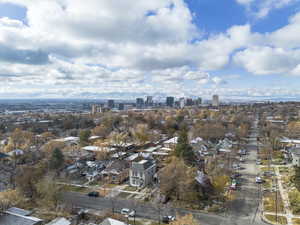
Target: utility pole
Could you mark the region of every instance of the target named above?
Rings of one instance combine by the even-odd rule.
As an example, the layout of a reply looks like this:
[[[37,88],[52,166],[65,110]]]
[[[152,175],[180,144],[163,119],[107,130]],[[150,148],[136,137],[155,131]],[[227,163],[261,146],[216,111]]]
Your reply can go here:
[[[276,186],[276,198],[275,196],[276,202],[276,224],[278,224],[278,192],[277,181],[277,177],[275,178]]]

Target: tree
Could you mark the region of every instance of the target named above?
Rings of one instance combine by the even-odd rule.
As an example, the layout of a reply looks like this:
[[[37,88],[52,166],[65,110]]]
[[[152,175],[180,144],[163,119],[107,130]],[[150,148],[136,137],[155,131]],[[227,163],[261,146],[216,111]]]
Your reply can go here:
[[[193,150],[189,143],[188,138],[187,132],[185,129],[181,131],[179,135],[178,142],[175,149],[175,155],[180,158],[183,158],[187,164],[192,164],[195,162],[195,158]]]
[[[0,213],[15,205],[17,205],[23,202],[24,200],[22,195],[16,190],[9,189],[9,190],[4,191],[0,192]]]
[[[32,199],[36,196],[37,192],[36,187],[36,183],[42,178],[45,173],[45,167],[46,166],[42,165],[38,167],[26,167],[21,170],[16,177],[16,183],[19,191],[25,196],[31,199]]]
[[[225,188],[228,184],[230,182],[230,178],[229,177],[225,175],[219,175],[221,174],[217,175],[216,175],[212,177],[212,184],[216,193],[221,195],[225,192]]]
[[[51,157],[51,156],[53,152],[56,148],[61,149],[62,149],[67,145],[63,142],[59,141],[49,141],[49,142],[45,144],[42,148],[43,148],[43,152],[45,153],[47,157]]]
[[[14,149],[16,148],[20,148],[24,149],[28,148],[32,145],[34,140],[34,136],[33,133],[26,131],[22,131],[22,130],[18,128],[17,127],[11,135],[9,139],[9,145],[12,145]]]
[[[41,206],[45,206],[45,205],[51,208],[56,208],[58,205],[61,199],[61,190],[60,186],[55,183],[57,182],[53,182],[52,178],[48,177],[44,177],[46,178],[40,180],[36,185],[37,192],[39,197],[39,204],[43,205]]]
[[[89,141],[89,138],[91,134],[91,131],[89,130],[84,130],[80,131],[80,145],[83,146],[87,145]]]
[[[196,201],[200,199],[201,195],[198,191],[197,184],[195,179],[196,175],[196,171],[195,168],[191,168],[185,165],[184,160],[174,157],[173,157],[168,165],[161,171],[160,176],[160,189],[162,194],[169,198],[175,198],[176,200],[191,201]]]
[[[192,214],[190,214],[180,217],[179,217],[174,221],[169,224],[171,225],[200,225],[198,221],[195,220]]]
[[[61,151],[61,150],[57,148],[53,151],[49,164],[50,169],[58,170],[59,169],[63,166],[64,162],[64,156]]]
[[[148,127],[147,124],[138,124],[132,131],[133,136],[135,140],[139,145],[143,145],[148,141],[149,141]]]
[[[113,130],[112,127],[113,126],[102,124],[98,126],[97,126],[92,130],[92,134],[96,136],[99,136],[104,138],[108,136],[111,132]]]

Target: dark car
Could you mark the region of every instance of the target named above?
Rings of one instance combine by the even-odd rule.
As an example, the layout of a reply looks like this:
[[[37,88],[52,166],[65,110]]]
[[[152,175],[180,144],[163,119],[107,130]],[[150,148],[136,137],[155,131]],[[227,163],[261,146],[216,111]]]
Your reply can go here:
[[[99,192],[93,191],[94,192],[89,192],[88,195],[90,197],[99,197]]]

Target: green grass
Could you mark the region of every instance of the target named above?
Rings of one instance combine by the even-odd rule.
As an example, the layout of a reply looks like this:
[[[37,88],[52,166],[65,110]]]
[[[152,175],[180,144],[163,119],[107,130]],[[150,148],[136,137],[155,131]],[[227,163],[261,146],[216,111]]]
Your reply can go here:
[[[289,168],[287,167],[279,167],[279,172],[282,173],[289,173]]]
[[[298,215],[300,214],[300,192],[296,189],[293,190],[288,193],[290,194],[288,194],[291,207],[293,214]]]
[[[137,187],[127,186],[129,187],[127,187],[123,190],[128,191],[133,191],[131,192],[137,191]]]
[[[130,195],[132,195],[130,193],[122,192],[117,196],[120,198],[126,198]]]
[[[292,218],[292,221],[293,225],[300,225],[300,219],[298,218]]]
[[[267,188],[268,189],[272,187],[272,179],[266,178],[264,179],[265,183],[264,181],[262,185],[264,187],[262,188]]]
[[[275,212],[276,210],[276,200],[275,202],[276,196],[276,192],[271,192],[273,193],[266,193],[263,199],[264,208],[265,212]],[[281,198],[279,193],[277,193],[277,209],[279,213],[284,213],[284,206]]]
[[[76,192],[87,193],[92,190],[89,190],[91,189],[85,187],[81,187],[69,185],[62,185],[62,190],[65,191]]]
[[[275,172],[274,167],[270,167],[270,170],[269,167],[262,167],[260,168],[261,172],[272,171],[270,172]]]
[[[287,224],[287,220],[286,217],[282,216],[278,216],[278,223],[283,225]],[[270,221],[274,223],[276,223],[276,216],[274,215],[265,215],[266,218]]]

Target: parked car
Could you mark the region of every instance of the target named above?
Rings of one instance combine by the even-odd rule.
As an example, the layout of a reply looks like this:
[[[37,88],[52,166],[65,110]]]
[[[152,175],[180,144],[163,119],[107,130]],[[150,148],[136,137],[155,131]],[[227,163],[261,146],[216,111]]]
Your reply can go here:
[[[257,182],[255,183],[262,183],[263,181],[261,177],[257,176],[255,181]]]
[[[260,159],[256,160],[256,165],[261,165],[262,164]]]
[[[237,170],[241,169],[240,165],[239,164],[236,164],[232,165],[232,167],[233,169]]]
[[[175,220],[175,216],[169,216],[171,215],[167,216],[163,216],[162,221],[162,222],[167,224]]]
[[[238,153],[241,155],[246,155],[247,154],[246,150],[242,149],[241,150],[240,149]]]
[[[230,187],[228,188],[231,190],[236,190],[237,188],[237,187],[236,183],[232,183]]]
[[[264,171],[263,174],[263,176],[270,176],[268,177],[272,176],[275,176],[275,173],[272,171]]]
[[[135,211],[133,210],[131,210],[127,208],[123,208],[121,211],[121,214],[127,216],[134,217],[135,215]]]
[[[89,192],[88,195],[90,197],[99,197],[99,192],[93,191],[94,192]]]
[[[231,175],[231,179],[236,179],[236,178],[241,176],[241,174],[236,172]]]

